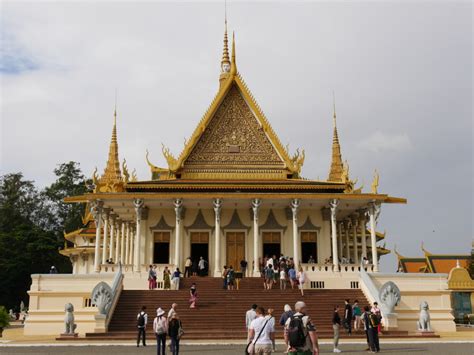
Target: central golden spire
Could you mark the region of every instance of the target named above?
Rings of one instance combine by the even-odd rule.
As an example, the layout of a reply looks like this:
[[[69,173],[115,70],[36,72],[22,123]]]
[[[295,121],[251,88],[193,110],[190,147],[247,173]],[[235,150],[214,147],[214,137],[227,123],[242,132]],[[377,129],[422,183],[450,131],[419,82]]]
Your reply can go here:
[[[114,112],[114,121],[111,140],[109,148],[109,152],[107,164],[103,174],[100,180],[107,181],[122,181],[122,176],[120,168],[120,164],[118,150],[117,130],[116,126],[117,112],[115,107]]]
[[[338,135],[336,121],[336,114],[335,97],[333,93],[333,123],[334,127],[333,132],[332,153],[332,157],[328,181],[341,182],[343,181],[343,174],[344,168],[342,160],[341,151]]]
[[[221,87],[223,85],[222,84],[229,76],[231,65],[229,54],[228,42],[227,23],[227,17],[225,14],[225,26],[223,52],[221,62],[221,72],[219,80],[220,82]]]

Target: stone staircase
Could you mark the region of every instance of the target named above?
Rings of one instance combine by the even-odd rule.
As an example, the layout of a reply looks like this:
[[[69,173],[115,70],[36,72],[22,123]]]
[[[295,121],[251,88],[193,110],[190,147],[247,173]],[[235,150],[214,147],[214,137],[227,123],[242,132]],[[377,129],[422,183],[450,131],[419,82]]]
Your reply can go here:
[[[360,289],[338,290],[321,289],[315,290],[305,290],[305,296],[301,297],[299,290],[288,289],[280,292],[276,287],[272,290],[264,290],[261,278],[246,278],[241,281],[239,290],[222,290],[222,279],[207,277],[194,277],[181,280],[181,289],[177,291],[153,290],[123,290],[111,320],[108,333],[87,333],[85,338],[101,340],[107,339],[126,340],[136,338],[136,317],[142,305],[146,305],[148,316],[147,336],[154,338],[152,331],[152,323],[158,307],[163,308],[167,313],[173,302],[178,304],[177,310],[183,325],[186,339],[211,339],[242,340],[246,339],[245,320],[245,312],[255,303],[266,308],[275,308],[274,314],[277,324],[285,304],[290,304],[293,309],[295,301],[304,300],[308,307],[308,311],[318,331],[319,337],[332,337],[332,314],[334,305],[340,305],[341,309],[340,313],[342,317],[344,303],[344,299],[348,298],[352,301],[357,298],[362,308],[369,303]],[[196,310],[189,308],[189,288],[192,282],[196,282],[199,298]],[[276,325],[276,338],[283,338],[283,327]],[[365,337],[365,333],[359,332],[352,337]],[[407,332],[398,332],[393,336],[403,336]]]

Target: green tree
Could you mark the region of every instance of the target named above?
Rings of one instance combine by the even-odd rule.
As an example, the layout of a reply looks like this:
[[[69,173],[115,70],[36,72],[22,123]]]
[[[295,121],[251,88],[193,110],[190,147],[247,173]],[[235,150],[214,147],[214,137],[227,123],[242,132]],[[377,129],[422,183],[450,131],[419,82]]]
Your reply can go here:
[[[21,173],[6,174],[0,177],[0,305],[4,305],[8,308],[15,308],[23,301],[28,304],[27,292],[30,288],[31,280],[30,275],[37,273],[47,273],[52,265],[56,266],[61,273],[71,272],[71,265],[68,259],[57,252],[64,245],[63,230],[69,231],[79,228],[82,224],[82,216],[85,206],[78,204],[64,204],[63,199],[67,196],[80,195],[87,191],[84,177],[77,163],[71,162],[59,165],[54,171],[57,177],[56,181],[42,191],[38,191],[33,182],[25,179]]]

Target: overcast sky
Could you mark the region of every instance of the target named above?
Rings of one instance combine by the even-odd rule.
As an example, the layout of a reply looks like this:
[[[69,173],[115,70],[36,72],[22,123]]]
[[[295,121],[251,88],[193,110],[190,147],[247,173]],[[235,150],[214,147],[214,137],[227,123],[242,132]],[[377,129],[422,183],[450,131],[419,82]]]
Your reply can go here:
[[[331,149],[332,90],[336,93],[338,124],[343,156],[350,163],[350,174],[369,190],[374,167],[381,173],[379,191],[408,199],[408,205],[384,205],[378,228],[387,231],[387,248],[397,244],[400,253],[409,256],[421,255],[420,242],[432,253],[470,253],[473,230],[472,5],[469,1],[377,2],[242,2],[228,1],[229,30],[236,30],[238,68],[283,143],[290,143],[290,151],[301,146],[307,151],[302,175],[307,178],[327,178]],[[40,186],[52,183],[55,165],[70,160],[78,161],[88,176],[96,166],[102,171],[106,161],[113,119],[115,88],[118,92],[118,134],[121,159],[125,157],[130,168],[136,168],[140,179],[150,179],[150,174],[145,159],[146,148],[154,165],[166,166],[160,150],[163,141],[177,156],[216,93],[222,47],[224,12],[223,2],[166,3],[162,2],[2,2],[1,111],[1,173],[22,172]],[[395,271],[396,260],[393,254],[383,258],[383,270]]]

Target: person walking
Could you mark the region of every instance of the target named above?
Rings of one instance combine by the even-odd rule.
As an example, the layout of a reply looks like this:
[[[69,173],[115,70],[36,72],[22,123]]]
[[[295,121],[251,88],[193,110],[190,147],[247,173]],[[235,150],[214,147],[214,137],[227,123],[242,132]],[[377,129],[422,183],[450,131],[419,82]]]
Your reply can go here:
[[[191,257],[186,258],[185,267],[184,277],[190,277],[191,275],[192,261]]]
[[[256,312],[257,306],[258,305],[254,304],[250,307],[252,308],[246,312],[246,321],[247,339],[247,343],[250,341],[249,336],[249,330],[251,322],[256,318]]]
[[[181,273],[179,269],[180,268],[176,268],[176,269],[173,273],[172,277],[173,287],[174,290],[179,290],[180,279]]]
[[[184,333],[182,326],[182,324],[177,313],[174,313],[172,317],[169,321],[168,332],[171,341],[171,345],[170,350],[171,348],[172,355],[179,355],[179,343],[181,338]]]
[[[240,262],[240,269],[242,273],[242,278],[246,277],[246,274],[248,263],[245,259],[242,259]]]
[[[168,332],[168,322],[165,316],[164,317],[165,311],[161,308],[157,308],[157,315],[153,322],[153,330],[155,334],[157,342],[157,355],[165,355],[166,345],[166,336]]]
[[[333,352],[335,353],[339,353],[342,351],[338,348],[339,340],[339,334],[341,322],[341,319],[339,315],[339,307],[337,304],[334,308],[332,323],[334,335],[334,347]]]
[[[306,274],[301,266],[299,268],[298,277],[299,287],[301,294],[301,296],[304,296],[304,285],[306,281]]]
[[[146,312],[146,306],[142,306],[141,310],[138,314],[137,317],[137,327],[138,331],[137,340],[137,347],[139,347],[140,339],[142,339],[142,342],[143,346],[146,346],[146,327],[148,319],[148,316]]]
[[[369,351],[372,353],[380,352],[380,348],[378,334],[379,317],[374,313],[371,312],[369,307],[367,305],[364,309],[365,311],[363,316],[364,328],[367,332],[369,347]]]
[[[201,277],[205,276],[206,262],[202,256],[201,256],[198,264],[199,274]]]
[[[264,318],[269,319],[269,321],[268,323],[270,327],[274,329],[275,327],[275,317],[273,316],[274,310],[273,308],[268,308],[266,317]],[[276,350],[275,338],[274,335],[271,339],[272,343],[272,352],[275,352]]]
[[[344,319],[344,327],[349,335],[352,335],[352,307],[350,304],[350,300],[348,299],[345,300]]]
[[[302,300],[295,303],[295,310],[296,312],[292,317],[288,318],[285,324],[285,341],[288,345],[288,355],[319,355],[319,348],[318,339],[315,327],[307,313],[307,309],[306,305]]]
[[[235,279],[235,274],[233,268],[233,266],[229,266],[229,268],[227,272],[227,288],[228,290],[232,290],[234,289]]]
[[[296,274],[296,270],[292,267],[290,266],[288,270],[288,274],[290,281],[291,288],[294,289],[296,285],[297,276]]]
[[[176,310],[178,306],[178,304],[177,303],[173,303],[171,306],[170,310],[169,310],[167,318],[168,319],[168,323],[172,318],[175,313],[176,315]]]
[[[148,284],[149,290],[151,290],[153,289],[154,281],[154,275],[156,278],[156,273],[153,269],[153,267],[150,263],[148,273]]]
[[[273,264],[269,264],[271,265],[267,265],[265,272],[265,280],[266,288],[267,290],[271,290],[273,285],[273,277],[274,273],[273,268]],[[268,259],[271,260],[273,259]]]
[[[193,259],[191,268],[192,272],[192,276],[197,276],[198,270],[198,261]]]
[[[381,321],[382,317],[380,308],[378,307],[378,303],[376,302],[374,302],[372,307],[371,309],[371,313],[375,314],[379,319],[378,320],[378,324],[377,329],[379,334],[381,331]]]
[[[361,309],[358,304],[358,300],[355,300],[353,306],[352,306],[354,321],[354,330],[357,331],[361,328],[361,316],[362,312]]]
[[[190,308],[196,308],[196,304],[198,299],[198,295],[196,285],[197,284],[193,283],[192,284],[190,288],[190,297],[189,301],[190,305]]]
[[[271,326],[270,319],[265,317],[265,311],[263,307],[257,307],[256,312],[256,317],[250,324],[248,337],[251,341],[249,346],[254,348],[253,352],[249,351],[249,353],[257,355],[268,355],[272,353],[272,339],[274,339],[274,327]]]
[[[286,304],[285,303],[284,310],[284,311],[280,317],[279,323],[281,326],[285,326],[287,319],[291,318],[292,317],[294,313],[292,310],[290,305]],[[288,344],[286,340],[285,339],[286,348],[284,349],[288,349]]]
[[[285,268],[280,268],[279,276],[280,282],[280,290],[286,290],[286,283],[287,285],[286,277],[286,273],[284,269]]]
[[[163,288],[166,290],[170,290],[171,286],[171,282],[170,281],[171,277],[171,273],[168,267],[169,266],[165,266],[165,268],[163,272]]]
[[[227,290],[227,279],[228,267],[225,265],[224,265],[222,274],[223,282],[223,289],[226,290]]]

